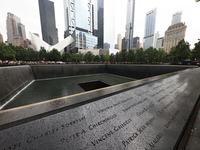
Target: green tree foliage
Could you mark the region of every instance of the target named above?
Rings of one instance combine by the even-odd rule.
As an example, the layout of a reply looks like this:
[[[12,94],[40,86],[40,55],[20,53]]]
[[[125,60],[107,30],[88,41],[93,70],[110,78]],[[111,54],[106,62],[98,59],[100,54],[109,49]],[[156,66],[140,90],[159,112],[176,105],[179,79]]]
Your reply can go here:
[[[137,49],[136,52],[136,62],[141,63],[145,61],[145,56],[143,48],[139,48],[141,49]]]
[[[120,54],[117,52],[115,56],[115,62],[118,62],[116,63],[120,62]]]
[[[126,49],[122,49],[122,51],[120,53],[120,62],[127,62],[127,56],[128,54]]]
[[[95,63],[96,62],[99,62],[100,60],[100,56],[98,55],[97,54],[94,58]]]
[[[195,42],[195,46],[191,53],[191,56],[192,60],[196,60],[200,61],[200,38],[196,44]]]
[[[72,61],[77,62],[83,61],[84,59],[84,55],[82,53],[78,53],[71,56],[74,56],[72,57]]]
[[[105,53],[107,54],[104,54],[104,58],[106,62],[109,62],[110,58],[109,54]]]
[[[43,47],[42,46],[39,52],[39,60],[44,61],[48,60],[48,54],[45,48]]]
[[[182,61],[190,58],[190,50],[189,46],[190,46],[188,42],[185,42],[184,38],[183,40],[179,41],[178,45],[174,47],[170,50],[169,57],[170,62],[173,64],[178,64],[179,62],[183,62]]]
[[[88,51],[84,56],[84,60],[87,62],[90,62],[94,60],[94,54],[93,56],[92,52]]]
[[[49,52],[48,60],[51,61],[60,61],[61,60],[61,56],[60,51],[59,53],[57,49],[54,49]]]
[[[105,61],[105,57],[102,53],[100,56],[100,61],[103,62]]]
[[[167,62],[167,54],[163,49],[159,49],[158,51],[157,49],[157,63],[166,62]]]
[[[135,55],[134,50],[129,50],[127,54],[127,61],[130,62],[135,62]]]
[[[62,54],[62,61],[65,62],[71,62],[72,61],[72,57],[71,53],[67,52],[66,52]]]
[[[2,61],[7,60],[14,60],[15,58],[16,53],[11,47],[6,45],[7,44],[1,43],[0,44],[0,60],[4,60]]]
[[[150,47],[144,51],[145,59],[146,62],[149,63],[157,63],[157,50],[155,48],[151,47]]]
[[[115,55],[112,53],[110,56],[110,61],[112,64],[115,60]]]

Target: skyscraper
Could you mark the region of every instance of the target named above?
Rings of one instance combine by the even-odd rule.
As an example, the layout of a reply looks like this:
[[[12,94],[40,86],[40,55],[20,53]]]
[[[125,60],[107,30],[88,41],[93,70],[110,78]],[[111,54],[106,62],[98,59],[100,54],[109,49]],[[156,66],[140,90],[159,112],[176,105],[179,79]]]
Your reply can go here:
[[[3,42],[3,37],[1,33],[0,34],[0,42],[3,43],[4,41]]]
[[[180,11],[175,13],[174,13],[172,17],[172,21],[171,25],[173,25],[181,22],[182,15],[182,11]]]
[[[128,0],[127,7],[126,26],[125,39],[127,43],[125,44],[127,44],[126,49],[128,50],[132,49],[133,38],[134,22],[135,5],[135,0]]]
[[[144,42],[143,48],[146,49],[152,46],[153,48],[154,44],[154,39],[155,31],[156,15],[156,10],[157,12],[156,8],[146,13],[145,25],[145,29]]]
[[[168,52],[170,52],[171,48],[177,45],[179,41],[180,41],[185,38],[185,36],[187,25],[186,27],[185,23],[180,22],[180,23],[175,24],[168,27],[167,31],[165,33],[164,42],[164,46],[163,46],[165,51]]]
[[[75,40],[75,42],[69,46],[67,47],[67,51],[71,52],[72,53],[77,53],[78,51],[78,49],[92,49],[97,47],[97,37],[95,36],[93,36],[92,15],[92,9],[91,0],[64,0],[65,18],[65,29],[66,29],[65,33],[65,37],[71,35]]]
[[[103,48],[104,42],[104,0],[97,0],[98,2],[98,11],[97,9],[98,13],[97,12],[98,17],[97,17],[98,19],[98,48],[102,48],[103,50],[104,46]]]
[[[39,4],[40,18],[41,24],[42,36],[44,41],[51,45],[56,45],[54,44],[58,43],[58,35],[56,27],[55,19],[54,2],[47,0],[38,0]]]
[[[122,41],[121,34],[118,34],[117,41],[118,48],[121,52],[122,48]]]
[[[7,41],[15,46],[20,46],[23,42],[23,40],[26,40],[26,36],[25,27],[21,22],[20,18],[15,15],[11,13],[7,13],[7,18],[6,22],[7,26],[7,35],[8,39]]]

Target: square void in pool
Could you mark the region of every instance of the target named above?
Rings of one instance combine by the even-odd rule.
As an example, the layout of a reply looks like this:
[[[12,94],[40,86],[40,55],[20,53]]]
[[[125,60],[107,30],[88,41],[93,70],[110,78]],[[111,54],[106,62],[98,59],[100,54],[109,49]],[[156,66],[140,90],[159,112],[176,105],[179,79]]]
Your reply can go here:
[[[93,81],[81,83],[78,84],[80,87],[86,91],[89,91],[102,88],[110,86],[110,85],[98,80],[97,81]]]

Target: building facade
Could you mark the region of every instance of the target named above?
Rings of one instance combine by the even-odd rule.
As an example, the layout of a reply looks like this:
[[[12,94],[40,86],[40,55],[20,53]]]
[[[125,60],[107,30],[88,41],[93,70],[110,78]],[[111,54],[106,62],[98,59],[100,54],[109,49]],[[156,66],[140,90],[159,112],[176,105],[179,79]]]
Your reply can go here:
[[[97,48],[97,37],[93,35],[93,27],[92,22],[93,24],[92,17],[92,7],[91,0],[64,0],[64,6],[65,12],[64,17],[65,15],[65,37],[72,35],[72,36],[75,40],[74,42],[67,47],[65,51],[67,51],[71,53],[78,53],[78,49],[92,49]]]
[[[104,49],[110,49],[110,44],[108,43],[104,43]]]
[[[163,37],[159,38],[158,37],[156,44],[156,49],[159,50],[159,49],[163,49],[164,39]]]
[[[135,6],[135,0],[128,0],[127,5],[127,13],[126,18],[127,16],[126,21],[126,26],[125,30],[126,29],[125,35],[126,45],[127,43],[126,49],[128,50],[132,49],[133,38],[134,22]]]
[[[41,25],[42,37],[45,42],[51,45],[56,45],[54,44],[58,43],[58,33],[56,27],[55,17],[54,2],[47,0],[38,0],[39,4],[40,17]]]
[[[157,10],[156,8],[146,13],[145,24],[145,29],[143,48],[146,49],[150,47],[154,47],[155,30],[156,20],[156,14]]]
[[[171,48],[177,45],[179,41],[185,38],[185,36],[187,25],[186,27],[185,23],[181,23],[183,22],[179,23],[169,26],[169,27],[165,33],[164,42],[164,49],[166,52],[170,52]]]
[[[139,49],[140,47],[140,38],[138,37],[134,37],[133,40],[132,49],[135,50]]]
[[[8,36],[7,42],[14,45],[15,46],[20,46],[23,41],[26,40],[26,36],[25,27],[21,22],[21,19],[15,15],[11,13],[7,13],[6,28],[7,26],[7,38]]]
[[[118,34],[117,39],[117,48],[114,49],[119,49],[121,52],[122,48],[122,41],[121,34]]]
[[[104,0],[97,0],[98,2],[97,6],[98,5],[97,9],[98,8],[97,16],[98,20],[97,19],[98,24],[97,22],[98,26],[98,46],[96,47],[101,48],[103,49],[104,47],[103,48],[104,42]]]
[[[171,25],[173,25],[181,22],[182,15],[182,11],[180,11],[175,13],[174,13],[172,17],[172,20]]]
[[[3,43],[4,41],[3,42],[3,37],[1,33],[0,34],[0,42]]]

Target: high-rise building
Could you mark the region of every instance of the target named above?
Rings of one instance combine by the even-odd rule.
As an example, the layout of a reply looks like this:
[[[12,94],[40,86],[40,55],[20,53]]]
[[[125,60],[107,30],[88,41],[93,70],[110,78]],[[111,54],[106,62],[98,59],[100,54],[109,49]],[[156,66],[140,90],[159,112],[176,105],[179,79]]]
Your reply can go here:
[[[146,13],[145,26],[144,42],[143,48],[146,49],[150,47],[153,47],[154,45],[155,28],[156,20],[156,14],[157,10],[156,8]]]
[[[4,41],[3,42],[3,37],[1,33],[0,34],[0,42],[3,43]]]
[[[122,41],[121,34],[118,34],[117,41],[117,46],[118,48],[116,49],[122,50]]]
[[[156,44],[156,49],[158,50],[162,48],[163,48],[164,40],[164,38],[162,37],[160,38],[158,38]]]
[[[40,17],[41,25],[42,34],[43,40],[47,43],[51,45],[56,45],[54,44],[58,43],[58,35],[56,27],[55,16],[54,6],[54,2],[47,0],[38,0],[39,4]]]
[[[25,40],[26,40],[26,36],[25,27],[21,22],[20,18],[15,15],[11,13],[7,13],[7,18],[6,22],[7,26],[7,35],[8,39],[7,42],[13,44],[15,46],[20,46],[24,39]]]
[[[126,49],[128,50],[132,49],[133,38],[134,22],[135,5],[135,0],[128,0],[127,5],[126,25],[126,30],[125,35],[126,45],[127,43]]]
[[[127,49],[127,42],[125,36],[122,40],[122,49]]]
[[[109,49],[110,48],[110,44],[108,43],[104,43],[104,49]]]
[[[140,48],[140,38],[139,37],[135,37],[133,38],[132,49],[135,50],[136,50]]]
[[[92,16],[92,7],[91,0],[64,0],[65,18],[65,37],[71,35],[75,40],[71,45],[66,48],[66,52],[67,51],[71,53],[77,53],[78,51],[78,49],[90,49],[97,48],[97,37],[93,35]]]
[[[171,48],[177,45],[179,41],[185,38],[185,35],[187,26],[185,25],[186,24],[181,22],[170,26],[169,27],[165,33],[164,42],[164,49],[166,52],[170,52]]]
[[[174,13],[172,17],[172,20],[171,25],[173,25],[181,22],[182,15],[182,11],[180,11],[175,13]]]
[[[104,38],[104,0],[97,0],[98,2],[97,7],[98,5],[97,10],[98,12],[97,13],[98,24],[97,22],[98,25],[98,48],[102,48],[103,50]]]

